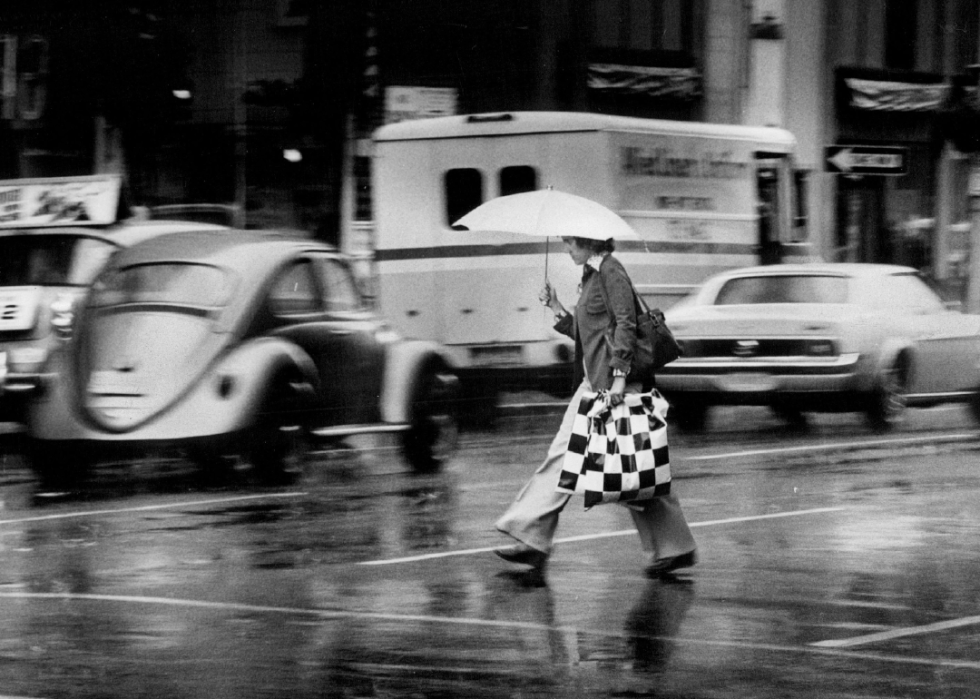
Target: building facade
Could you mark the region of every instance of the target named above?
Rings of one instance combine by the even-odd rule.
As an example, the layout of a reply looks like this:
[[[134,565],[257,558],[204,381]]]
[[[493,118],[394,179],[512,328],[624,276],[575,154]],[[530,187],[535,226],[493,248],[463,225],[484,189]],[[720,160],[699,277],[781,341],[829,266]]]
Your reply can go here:
[[[589,111],[645,117],[785,127],[797,135],[798,165],[806,177],[812,250],[824,259],[904,262],[934,269],[939,276],[956,275],[966,213],[966,158],[937,136],[936,123],[954,78],[978,61],[979,8],[976,0],[418,0],[337,0],[327,3],[292,0],[95,0],[85,3],[17,0],[0,6],[0,178],[121,171],[130,205],[223,201],[238,206],[248,227],[285,226],[337,241],[351,234],[352,222],[370,225],[370,131],[385,121],[430,114],[523,110]],[[902,148],[904,173],[875,175],[829,172],[827,146]]]

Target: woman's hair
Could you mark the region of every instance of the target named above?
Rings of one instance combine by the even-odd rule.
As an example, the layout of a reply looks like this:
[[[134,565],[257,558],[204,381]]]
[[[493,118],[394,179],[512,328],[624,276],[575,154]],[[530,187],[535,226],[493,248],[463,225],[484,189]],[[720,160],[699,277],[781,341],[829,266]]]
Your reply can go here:
[[[578,246],[589,249],[595,254],[612,253],[615,249],[615,244],[613,239],[600,240],[588,238],[576,237],[572,237]]]

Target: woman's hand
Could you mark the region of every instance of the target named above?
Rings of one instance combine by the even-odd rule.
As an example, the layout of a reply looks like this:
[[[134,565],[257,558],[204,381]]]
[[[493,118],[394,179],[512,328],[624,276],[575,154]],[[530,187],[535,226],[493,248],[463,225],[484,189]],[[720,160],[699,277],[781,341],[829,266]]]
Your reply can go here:
[[[564,312],[564,308],[558,299],[557,293],[550,284],[550,282],[546,281],[544,286],[539,293],[538,297],[541,304],[549,308],[557,315]]]
[[[622,403],[624,399],[624,395],[626,384],[626,377],[618,376],[614,378],[611,388],[608,390],[609,401],[610,405],[614,407]]]

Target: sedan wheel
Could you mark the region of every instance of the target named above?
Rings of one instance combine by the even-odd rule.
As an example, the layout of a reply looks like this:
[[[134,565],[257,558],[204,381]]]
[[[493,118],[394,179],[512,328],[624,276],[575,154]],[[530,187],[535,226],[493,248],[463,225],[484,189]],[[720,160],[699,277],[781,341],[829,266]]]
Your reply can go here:
[[[969,408],[973,417],[976,422],[980,422],[980,389],[978,389],[971,398],[969,402]]]
[[[892,429],[900,422],[906,407],[906,372],[903,363],[896,362],[882,371],[876,380],[876,384],[869,398],[869,405],[867,409],[867,418],[870,425],[875,431],[886,431]]]
[[[458,417],[459,401],[458,378],[447,372],[429,369],[420,379],[411,407],[411,426],[403,435],[403,450],[406,459],[416,472],[428,472],[438,468],[449,459],[456,449],[458,442]]]

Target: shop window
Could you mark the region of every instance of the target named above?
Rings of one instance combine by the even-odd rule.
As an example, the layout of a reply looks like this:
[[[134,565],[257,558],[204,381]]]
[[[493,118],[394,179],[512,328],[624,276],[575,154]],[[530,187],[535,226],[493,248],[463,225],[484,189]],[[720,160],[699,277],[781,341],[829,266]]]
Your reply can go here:
[[[444,192],[446,207],[446,219],[447,225],[452,225],[460,218],[482,204],[484,199],[483,176],[482,172],[473,168],[459,168],[447,171],[444,177]]]
[[[533,191],[538,189],[537,179],[537,171],[532,166],[510,166],[502,168],[499,172],[499,195],[503,196],[525,192]]]

